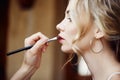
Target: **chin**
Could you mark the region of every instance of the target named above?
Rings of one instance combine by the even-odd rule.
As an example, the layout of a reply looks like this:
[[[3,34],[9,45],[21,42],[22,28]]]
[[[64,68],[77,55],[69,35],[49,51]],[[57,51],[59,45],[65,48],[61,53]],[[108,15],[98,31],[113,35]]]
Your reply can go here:
[[[73,53],[73,52],[72,48],[67,46],[65,47],[66,46],[61,46],[61,48],[62,52],[67,53]]]

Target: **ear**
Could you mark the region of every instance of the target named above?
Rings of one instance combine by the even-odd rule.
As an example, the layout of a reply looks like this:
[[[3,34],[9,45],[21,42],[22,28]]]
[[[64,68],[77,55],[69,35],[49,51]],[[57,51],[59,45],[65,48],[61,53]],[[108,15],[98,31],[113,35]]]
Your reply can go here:
[[[100,39],[100,38],[104,37],[104,32],[97,28],[95,32],[95,37],[96,39]]]

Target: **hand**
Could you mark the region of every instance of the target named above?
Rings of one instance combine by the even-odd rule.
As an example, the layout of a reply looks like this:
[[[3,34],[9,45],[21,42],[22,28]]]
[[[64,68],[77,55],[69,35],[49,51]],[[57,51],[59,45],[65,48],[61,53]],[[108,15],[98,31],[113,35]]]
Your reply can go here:
[[[47,46],[47,44],[48,38],[43,35],[43,34],[39,32],[35,34],[34,34],[31,36],[25,39],[25,46],[29,46],[34,44],[34,46],[30,49],[26,51],[23,63],[23,65],[32,66],[36,68],[38,68],[40,65],[42,53],[43,52],[46,50]]]
[[[29,80],[36,70],[39,68],[41,60],[42,53],[45,51],[48,45],[47,44],[48,38],[41,33],[39,32],[35,34],[34,34],[31,36],[25,39],[25,46],[35,45],[33,47],[25,52],[23,63],[21,67],[11,79],[12,80]]]

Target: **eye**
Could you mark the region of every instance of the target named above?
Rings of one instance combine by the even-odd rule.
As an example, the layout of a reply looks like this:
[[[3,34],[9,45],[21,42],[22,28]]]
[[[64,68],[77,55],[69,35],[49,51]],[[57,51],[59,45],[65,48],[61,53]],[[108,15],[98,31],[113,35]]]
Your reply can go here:
[[[70,21],[68,22],[72,22],[72,19],[70,18],[66,18]]]

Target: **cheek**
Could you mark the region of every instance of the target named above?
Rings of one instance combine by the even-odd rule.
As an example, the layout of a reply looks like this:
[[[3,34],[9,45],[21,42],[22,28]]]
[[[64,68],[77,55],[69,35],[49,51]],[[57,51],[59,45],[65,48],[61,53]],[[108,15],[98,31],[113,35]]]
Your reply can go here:
[[[71,35],[74,36],[77,34],[77,29],[76,28],[72,30],[71,31]]]
[[[71,41],[72,42],[75,38],[77,34],[77,28],[75,27],[71,28],[69,28],[66,34],[68,34],[68,38],[70,42]]]

